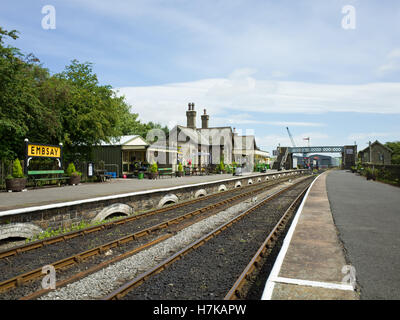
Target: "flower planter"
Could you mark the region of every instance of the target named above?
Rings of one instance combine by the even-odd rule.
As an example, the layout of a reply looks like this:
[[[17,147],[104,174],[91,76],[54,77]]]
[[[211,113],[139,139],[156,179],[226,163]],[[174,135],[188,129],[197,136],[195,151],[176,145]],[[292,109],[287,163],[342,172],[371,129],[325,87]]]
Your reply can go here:
[[[177,177],[182,177],[183,175],[183,171],[177,171],[176,174]]]
[[[158,172],[150,172],[148,175],[149,179],[154,180],[152,179],[157,179],[158,175]]]
[[[6,187],[7,191],[11,191],[16,192],[23,191],[21,190],[25,189],[27,179],[25,178],[14,178],[12,179],[6,179]]]
[[[77,175],[79,176],[70,176],[69,181],[69,185],[76,185],[80,183],[81,177],[82,176]]]

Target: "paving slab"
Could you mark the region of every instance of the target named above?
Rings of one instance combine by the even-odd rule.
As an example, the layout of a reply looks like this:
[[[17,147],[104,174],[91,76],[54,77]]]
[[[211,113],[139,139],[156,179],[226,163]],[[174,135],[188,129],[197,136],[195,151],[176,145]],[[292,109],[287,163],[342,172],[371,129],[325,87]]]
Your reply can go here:
[[[344,279],[346,274],[341,272],[347,264],[343,248],[339,240],[330,208],[326,186],[326,178],[330,171],[319,176],[314,182],[297,213],[290,230],[287,235],[279,255],[264,290],[263,299],[286,300],[306,300],[310,299],[315,300],[323,299],[336,300],[358,299],[358,295],[353,289],[352,285]]]
[[[199,176],[167,177],[155,180],[145,179],[112,179],[106,182],[100,183],[85,183],[75,186],[67,186],[31,189],[25,192],[0,192],[0,211],[31,207],[35,206],[59,203],[71,201],[89,199],[97,197],[107,196],[148,190],[152,190],[173,187],[216,181],[235,178],[240,178],[231,174],[219,174],[217,175]],[[250,178],[258,173],[245,174]],[[277,170],[270,170],[266,173],[275,173]]]

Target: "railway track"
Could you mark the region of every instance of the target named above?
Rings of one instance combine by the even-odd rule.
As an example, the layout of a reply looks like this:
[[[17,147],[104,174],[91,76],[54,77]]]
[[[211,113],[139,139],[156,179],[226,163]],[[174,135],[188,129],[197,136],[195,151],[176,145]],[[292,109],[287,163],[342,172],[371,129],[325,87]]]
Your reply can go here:
[[[307,189],[312,179],[308,178],[273,194],[264,200],[182,249],[149,270],[141,274],[104,297],[105,300],[128,299],[159,299],[163,300],[174,299],[237,299],[242,297],[246,282],[254,270],[254,266],[260,267],[260,259],[252,257],[256,251],[258,255],[265,258],[265,253],[274,241]],[[257,251],[261,242],[266,250]],[[265,241],[265,234],[270,234]],[[251,259],[252,266],[247,265]]]
[[[15,288],[20,288],[22,285],[43,277],[41,266],[46,265],[52,265],[58,270],[63,270],[69,267],[78,265],[90,258],[96,260],[89,262],[92,266],[81,268],[73,275],[65,278],[58,286],[64,285],[83,277],[90,273],[117,261],[141,251],[172,236],[172,234],[185,227],[181,221],[192,220],[189,224],[194,223],[193,218],[197,216],[214,214],[224,208],[263,191],[268,187],[283,182],[280,180],[250,186],[239,190],[231,190],[231,192],[225,192],[186,202],[189,206],[207,202],[207,200],[223,197],[219,202],[214,201],[210,204],[183,214],[176,212],[180,208],[185,207],[184,202],[161,210],[156,210],[140,215],[147,224],[142,224],[139,231],[133,232],[131,226],[129,234],[105,243],[103,238],[102,244],[88,250],[81,251],[68,257],[64,257],[56,261],[54,258],[54,252],[60,252],[62,257],[67,250],[56,246],[64,246],[71,241],[84,242],[87,246],[87,242],[77,236],[79,235],[93,236],[99,231],[107,232],[110,229],[122,226],[127,226],[134,221],[140,219],[137,217],[130,217],[123,219],[123,224],[118,221],[94,228],[90,228],[89,232],[80,231],[75,233],[74,237],[70,234],[62,240],[50,241],[51,246],[42,244],[38,247],[29,247],[29,250],[23,251],[20,250],[18,256],[13,255],[9,255],[3,260],[7,260],[11,257],[17,259],[26,254],[37,254],[39,249],[46,251],[50,248],[54,248],[56,250],[50,250],[52,254],[37,258],[36,264],[38,268],[30,268],[30,271],[18,273],[14,276],[4,280],[0,285],[0,291],[5,291]],[[175,217],[155,224],[157,219],[154,219],[157,213],[166,213],[174,211]],[[111,257],[106,261],[97,258],[113,250],[115,251]],[[135,242],[135,246],[129,250],[122,249],[123,245]],[[31,298],[37,297],[47,292],[41,291],[32,295]],[[22,290],[25,296],[26,291]],[[168,229],[168,234],[164,231]],[[178,223],[182,226],[177,227]]]

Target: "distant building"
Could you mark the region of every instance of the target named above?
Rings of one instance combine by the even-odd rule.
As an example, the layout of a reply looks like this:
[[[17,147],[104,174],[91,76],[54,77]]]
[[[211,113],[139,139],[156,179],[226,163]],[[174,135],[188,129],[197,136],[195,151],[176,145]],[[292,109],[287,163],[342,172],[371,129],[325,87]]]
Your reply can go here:
[[[111,140],[109,143],[103,142],[98,146],[94,148],[94,157],[95,161],[103,161],[107,165],[105,169],[109,172],[115,172],[118,177],[122,176],[124,174],[128,175],[133,174],[136,162],[145,162],[146,158],[146,151],[149,145],[150,144],[138,135],[127,135]]]
[[[390,165],[393,152],[390,148],[382,144],[378,141],[377,140],[371,144],[371,151],[370,153],[370,148],[369,146],[363,150],[359,151],[358,156],[359,160],[363,163],[367,163],[380,164]],[[372,161],[370,158],[372,155]]]
[[[318,166],[318,168],[323,169],[327,168],[336,167],[340,165],[339,158],[335,158],[327,155],[316,154],[312,154],[310,155],[305,156],[307,157],[299,156],[293,156],[293,162],[302,167],[306,167],[309,163],[311,167],[315,167]]]
[[[204,114],[201,116],[202,128],[196,128],[196,114],[194,103],[189,103],[188,110],[186,111],[187,123],[186,127],[179,125],[175,126],[169,133],[168,141],[169,147],[178,149],[178,161],[186,165],[190,164],[196,167],[201,167],[218,164],[222,159],[225,164],[231,164],[235,162],[245,167],[245,171],[253,171],[254,162],[258,162],[269,163],[269,153],[261,150],[256,146],[255,138],[253,135],[239,136],[234,128],[228,127],[209,127],[209,116],[204,108]]]
[[[168,137],[161,131],[161,137],[157,137],[156,142],[152,143],[137,135],[123,136],[113,140],[109,143],[104,142],[94,148],[94,161],[104,161],[106,167],[106,171],[115,172],[117,177],[135,175],[143,164],[157,162],[160,168],[165,167],[171,167],[173,171],[177,170],[178,163],[193,166],[197,168],[216,165],[222,160],[226,165],[234,162],[244,167],[243,172],[253,172],[255,162],[268,164],[270,156],[268,152],[260,150],[257,146],[254,135],[240,136],[230,127],[209,127],[209,116],[204,108],[204,113],[201,117],[202,127],[196,129],[196,112],[194,108],[194,103],[189,103],[189,108],[186,112],[187,120],[187,126],[177,125],[169,131]],[[146,138],[153,140],[151,136]]]

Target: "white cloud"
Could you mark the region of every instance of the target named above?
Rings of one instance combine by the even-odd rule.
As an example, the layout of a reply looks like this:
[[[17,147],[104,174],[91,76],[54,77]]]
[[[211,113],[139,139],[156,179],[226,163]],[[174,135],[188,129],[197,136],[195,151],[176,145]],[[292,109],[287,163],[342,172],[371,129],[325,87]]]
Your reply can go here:
[[[388,137],[392,136],[396,136],[396,134],[391,132],[369,132],[367,133],[353,133],[348,136],[348,139],[357,141],[360,140],[365,140],[370,139],[372,142],[372,140],[376,140],[378,138]]]
[[[400,71],[400,48],[396,48],[389,52],[389,53],[386,58],[386,62],[377,69],[377,72],[378,76],[382,77],[390,74],[397,71]]]
[[[174,124],[186,122],[185,112],[188,102],[195,102],[196,110],[200,113],[206,107],[211,117],[224,117],[227,123],[234,120],[250,123],[256,121],[264,122],[264,120],[248,118],[237,119],[225,116],[231,112],[250,113],[255,112],[268,114],[275,113],[295,113],[299,114],[310,113],[343,112],[394,114],[400,114],[400,83],[374,83],[355,85],[344,85],[322,84],[299,82],[257,80],[250,75],[256,71],[247,69],[244,70],[236,70],[229,78],[207,79],[190,82],[141,87],[124,87],[118,89],[133,107],[133,112],[138,112],[143,120]],[[310,123],[298,123],[297,125],[310,125]]]

